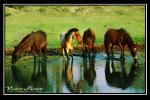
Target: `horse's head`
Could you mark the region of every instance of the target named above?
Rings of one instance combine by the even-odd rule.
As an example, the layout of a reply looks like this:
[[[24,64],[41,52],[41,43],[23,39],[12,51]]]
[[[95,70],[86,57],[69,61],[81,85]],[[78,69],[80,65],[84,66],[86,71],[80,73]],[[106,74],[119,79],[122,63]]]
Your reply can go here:
[[[72,37],[72,38],[77,40],[79,45],[80,44],[82,43],[81,35],[80,37],[79,29],[75,28],[71,28],[73,29],[68,30],[67,34],[68,32],[68,36],[66,33],[66,37],[69,36],[70,32]]]
[[[12,58],[11,63],[14,64],[17,62],[17,61],[21,56],[19,52],[18,53],[18,48],[16,47],[14,47],[15,49],[12,55]]]
[[[74,35],[74,37],[78,42],[78,44],[82,44],[82,39],[80,34],[79,31],[76,31]]]

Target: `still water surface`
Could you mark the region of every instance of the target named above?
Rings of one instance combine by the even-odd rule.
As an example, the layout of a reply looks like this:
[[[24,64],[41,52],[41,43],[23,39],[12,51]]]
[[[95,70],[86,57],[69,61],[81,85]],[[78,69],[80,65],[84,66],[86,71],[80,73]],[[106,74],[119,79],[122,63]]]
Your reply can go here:
[[[32,58],[32,56],[28,57],[31,59],[21,59],[15,64],[17,65],[11,65],[10,61],[11,57],[6,55],[5,60],[5,93],[145,93],[145,58],[144,53],[140,53],[139,57],[138,62],[134,62],[133,59],[130,54],[125,55],[126,60],[125,61],[106,59],[106,57],[105,53],[101,53],[94,56],[96,57],[86,58],[75,56],[73,57],[73,61],[68,61],[70,62],[64,61],[62,56],[49,56],[46,62],[47,63],[38,61],[36,63]],[[116,57],[120,57],[117,54]]]

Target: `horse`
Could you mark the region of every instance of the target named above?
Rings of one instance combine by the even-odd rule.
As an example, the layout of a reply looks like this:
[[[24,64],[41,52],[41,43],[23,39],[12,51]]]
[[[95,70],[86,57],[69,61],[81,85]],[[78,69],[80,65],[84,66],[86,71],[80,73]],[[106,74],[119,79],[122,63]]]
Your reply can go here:
[[[16,63],[19,58],[21,58],[21,55],[25,54],[27,52],[31,51],[34,57],[34,60],[36,60],[36,56],[39,55],[37,56],[42,56],[42,58],[46,58],[47,50],[47,36],[45,32],[41,30],[39,30],[35,32],[32,32],[24,37],[20,43],[15,47],[13,48],[15,48],[13,52],[12,57],[11,63],[14,64]]]
[[[61,48],[63,52],[63,57],[65,57],[65,53],[66,54],[68,61],[69,59],[69,55],[70,53],[73,60],[72,52],[73,52],[72,40],[75,39],[79,42],[77,43],[80,44],[82,43],[82,40],[78,29],[76,28],[72,28],[67,31],[69,32],[64,32],[60,34],[60,40]]]
[[[123,59],[124,59],[124,50],[126,45],[128,45],[128,47],[130,51],[132,56],[133,56],[134,60],[137,59],[137,53],[136,46],[133,41],[131,37],[127,31],[125,29],[121,28],[119,29],[108,29],[106,33],[105,34],[104,39],[104,43],[107,55],[107,56],[109,59],[112,55],[113,58],[113,53],[114,53],[113,51],[114,45],[119,46],[121,50],[121,54],[120,58]],[[110,53],[110,49],[111,47],[111,51]],[[111,54],[111,56],[109,55]]]
[[[83,46],[83,54],[87,56],[87,53],[89,56],[92,52],[94,55],[95,52],[94,51],[95,37],[95,32],[89,28],[85,31],[84,30],[83,38],[82,36]]]

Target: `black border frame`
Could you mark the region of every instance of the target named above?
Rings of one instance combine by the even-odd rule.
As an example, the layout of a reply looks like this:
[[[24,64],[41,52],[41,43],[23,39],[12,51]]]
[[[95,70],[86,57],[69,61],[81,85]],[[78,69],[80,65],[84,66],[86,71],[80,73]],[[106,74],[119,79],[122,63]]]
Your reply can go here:
[[[109,1],[103,0],[100,2],[98,2],[94,0],[84,3],[85,2],[81,2],[81,0],[74,2],[71,0],[58,0],[50,2],[49,1],[38,0],[29,1],[27,0],[23,1],[25,0],[14,1],[4,0],[6,1],[2,0],[4,1],[1,7],[2,7],[1,10],[4,11],[3,7],[5,3],[6,4],[24,4],[22,3],[27,4],[37,4],[41,3],[41,1],[42,1],[42,5],[43,4],[57,4],[55,5],[59,4],[57,5],[62,4],[75,4],[73,3],[78,4],[92,4],[90,3],[95,4],[146,4],[147,6],[147,12],[145,14],[147,15],[145,15],[146,17],[145,22],[147,29],[145,29],[146,35],[144,36],[148,36],[146,38],[147,42],[146,40],[147,45],[145,44],[147,54],[146,55],[147,62],[146,64],[149,65],[148,63],[149,63],[148,61],[150,57],[149,56],[149,52],[148,54],[149,48],[148,43],[149,45],[150,41],[148,39],[149,36],[148,31],[148,14],[149,16],[148,12],[149,14],[148,10],[150,7],[149,8],[149,3],[146,2],[148,1],[141,1],[143,2],[139,1],[135,2],[134,0],[129,2],[125,0],[120,1],[122,0],[119,1],[121,2],[116,2],[118,3],[108,0]],[[0,85],[2,85],[0,89],[0,92],[3,95],[12,95],[10,94],[5,94],[4,91],[1,91],[4,88],[3,81],[0,81],[2,84]],[[2,60],[3,61],[3,56],[5,55],[1,54],[3,51],[4,53],[4,44],[3,42],[5,41],[1,42],[1,46],[3,46],[0,48],[1,51],[1,48],[3,48],[2,51],[1,53],[0,53]],[[3,74],[4,76],[3,70],[4,69],[0,70],[3,75],[1,76],[1,80],[4,80],[3,77],[4,79]],[[147,66],[147,70],[145,70],[146,73],[144,74],[147,74],[147,80],[146,85],[148,82],[148,73],[146,71],[148,71],[148,67]],[[147,88],[148,90],[148,87],[149,86],[145,85],[146,87],[145,92],[147,93],[143,95],[146,95],[148,94]],[[1,13],[2,18],[1,18],[3,21],[2,20],[3,24],[1,25],[4,25],[3,15]],[[2,34],[1,39],[2,41],[4,37],[4,34]],[[59,94],[46,94],[49,95],[61,95]],[[3,30],[1,33],[4,33],[4,27]],[[107,94],[110,95],[115,95],[111,93],[111,94]],[[40,95],[46,95],[44,94],[37,94]],[[2,64],[0,65],[3,65],[3,63],[4,62],[1,62]],[[23,94],[26,95],[31,95],[29,94]],[[105,95],[103,94],[97,94],[100,95]],[[68,94],[71,95],[73,94]],[[76,94],[79,95],[81,94]],[[131,95],[133,95],[132,93]],[[71,2],[68,2],[69,1]]]

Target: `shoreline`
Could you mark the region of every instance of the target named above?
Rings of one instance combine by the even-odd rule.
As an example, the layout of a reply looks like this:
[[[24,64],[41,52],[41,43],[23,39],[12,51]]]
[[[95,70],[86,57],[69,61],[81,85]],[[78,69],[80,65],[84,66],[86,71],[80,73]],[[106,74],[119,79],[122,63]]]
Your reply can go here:
[[[51,55],[53,56],[54,55],[62,55],[62,52],[60,47],[56,48],[48,48],[48,53],[46,54]],[[96,45],[95,47],[94,45],[94,49],[96,53],[105,52],[105,49],[104,45]],[[76,54],[81,54],[82,52],[82,45],[77,45],[79,46],[74,46],[74,48],[73,52]],[[5,48],[5,55],[12,55],[14,48]],[[141,44],[143,45],[137,45],[137,51],[144,51],[145,49],[145,44]],[[120,51],[119,47],[114,47],[115,52],[116,51]],[[125,51],[129,51],[128,47],[126,45]]]

